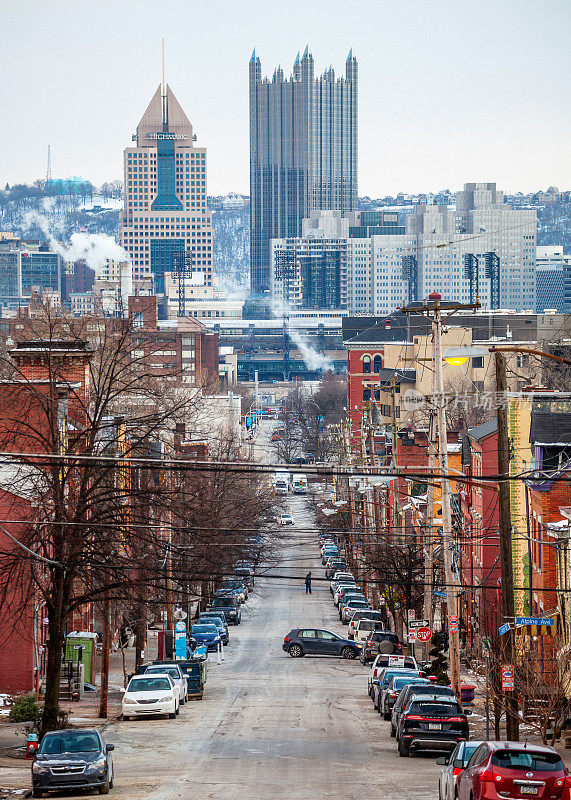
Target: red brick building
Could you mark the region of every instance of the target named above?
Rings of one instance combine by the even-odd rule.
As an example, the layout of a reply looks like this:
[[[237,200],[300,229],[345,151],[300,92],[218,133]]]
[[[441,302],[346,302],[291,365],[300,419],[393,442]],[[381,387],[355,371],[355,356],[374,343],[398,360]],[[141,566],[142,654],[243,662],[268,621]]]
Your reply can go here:
[[[480,634],[495,638],[498,634],[498,628],[502,624],[499,603],[500,578],[498,526],[499,519],[498,493],[496,484],[484,482],[479,484],[478,478],[488,475],[497,475],[498,469],[497,444],[497,423],[494,419],[469,430],[464,442],[464,472],[474,482],[458,484],[463,521],[462,556],[462,580],[465,585],[471,587],[463,597],[462,614],[469,643],[473,645]],[[491,588],[479,590],[474,588],[482,584]]]
[[[143,358],[146,372],[162,377],[172,376],[173,380],[198,386],[218,388],[219,360],[218,332],[209,330],[198,320],[188,317],[181,317],[174,321],[159,322],[157,300],[156,296],[137,296],[129,298],[129,315],[133,323],[132,348],[131,356],[134,363]]]

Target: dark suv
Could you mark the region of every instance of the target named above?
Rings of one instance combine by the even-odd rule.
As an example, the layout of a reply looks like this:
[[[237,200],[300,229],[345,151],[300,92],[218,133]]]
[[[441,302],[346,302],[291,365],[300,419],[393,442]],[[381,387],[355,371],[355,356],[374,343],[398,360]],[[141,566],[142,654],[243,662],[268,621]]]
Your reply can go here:
[[[408,757],[411,750],[453,750],[459,742],[469,738],[469,730],[467,718],[461,706],[455,698],[440,698],[436,700],[420,697],[413,697],[401,715],[398,730],[398,752],[401,757]]]
[[[401,690],[392,709],[391,720],[391,729],[390,734],[393,738],[397,735],[398,725],[403,709],[406,708],[411,698],[422,699],[445,700],[449,698],[455,699],[454,691],[450,687],[439,685],[424,684],[420,685],[410,685]]]
[[[218,596],[214,597],[211,604],[208,608],[208,611],[222,611],[226,620],[236,625],[241,624],[241,613],[239,600],[234,595],[226,595],[224,596]]]
[[[373,661],[378,654],[402,654],[402,646],[396,633],[385,631],[372,631],[370,636],[363,643],[363,647],[361,651],[361,659],[363,664]]]
[[[105,744],[99,732],[93,729],[75,729],[49,732],[43,738],[32,765],[32,797],[42,797],[44,792],[55,790],[78,789],[98,789],[101,794],[106,794],[113,785],[113,765],[110,753],[115,747],[110,744]]]

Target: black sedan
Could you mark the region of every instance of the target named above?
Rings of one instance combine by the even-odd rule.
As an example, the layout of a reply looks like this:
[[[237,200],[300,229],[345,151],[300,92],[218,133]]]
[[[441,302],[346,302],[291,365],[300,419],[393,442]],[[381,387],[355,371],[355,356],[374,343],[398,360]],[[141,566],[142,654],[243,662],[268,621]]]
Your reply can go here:
[[[311,628],[304,629],[292,629],[284,639],[282,649],[293,657],[301,657],[307,654],[314,655],[321,655],[341,657],[347,659],[354,659],[360,654],[361,644],[341,637],[331,631]]]

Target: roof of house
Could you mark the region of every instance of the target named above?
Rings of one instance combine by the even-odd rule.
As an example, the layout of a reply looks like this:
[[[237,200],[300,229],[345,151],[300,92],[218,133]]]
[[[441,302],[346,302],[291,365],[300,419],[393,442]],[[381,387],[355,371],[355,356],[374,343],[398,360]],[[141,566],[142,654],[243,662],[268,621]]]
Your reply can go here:
[[[481,441],[497,431],[497,420],[494,418],[482,424],[468,430],[468,435],[472,440]]]
[[[530,439],[534,444],[555,445],[565,446],[566,445],[571,445],[571,413],[551,413],[537,412],[533,411],[531,428]]]

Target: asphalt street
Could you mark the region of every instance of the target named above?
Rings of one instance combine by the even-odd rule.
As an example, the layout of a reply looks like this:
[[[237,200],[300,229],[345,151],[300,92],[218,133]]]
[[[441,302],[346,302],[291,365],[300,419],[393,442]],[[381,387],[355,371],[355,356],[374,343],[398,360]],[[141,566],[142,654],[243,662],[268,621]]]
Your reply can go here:
[[[231,642],[225,653],[226,661],[219,666],[211,655],[205,700],[185,705],[176,721],[144,720],[114,723],[106,732],[107,741],[115,743],[116,784],[112,794],[117,798],[151,798],[161,800],[181,797],[224,798],[228,800],[296,798],[350,800],[379,797],[389,800],[436,800],[438,770],[434,756],[400,759],[386,723],[374,711],[366,693],[367,671],[360,662],[318,657],[291,658],[281,650],[284,635],[292,628],[302,624],[343,632],[326,583],[314,583],[313,595],[305,596],[303,577],[310,568],[314,575],[323,575],[316,538],[310,543],[304,530],[313,526],[312,513],[305,498],[297,496],[287,501],[295,520],[294,528],[288,527],[280,565],[272,568],[272,574],[299,575],[299,580],[260,579],[244,610],[242,626],[231,628]]]

